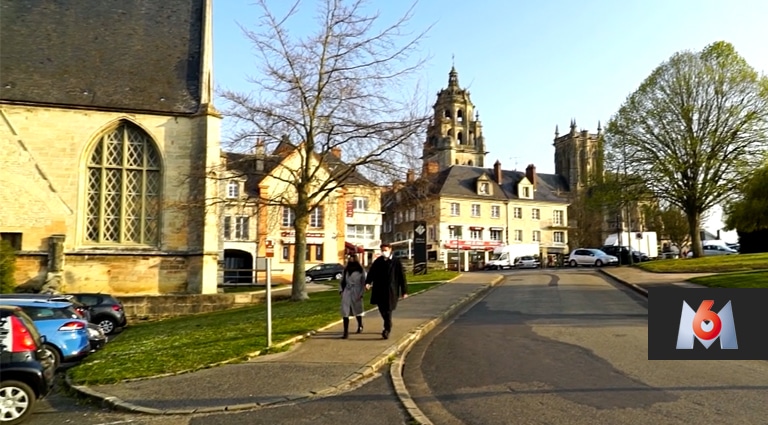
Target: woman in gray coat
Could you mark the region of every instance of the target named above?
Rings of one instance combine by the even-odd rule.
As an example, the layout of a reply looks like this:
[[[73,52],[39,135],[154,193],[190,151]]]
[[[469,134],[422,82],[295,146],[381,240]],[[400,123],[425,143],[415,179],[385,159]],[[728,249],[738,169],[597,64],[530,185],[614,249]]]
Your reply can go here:
[[[341,304],[341,312],[343,319],[343,339],[348,339],[349,319],[349,315],[355,315],[357,322],[357,333],[361,333],[363,330],[362,316],[364,315],[363,304],[363,295],[365,291],[365,272],[355,256],[349,256],[347,262],[341,281],[340,289],[340,293],[342,297]]]

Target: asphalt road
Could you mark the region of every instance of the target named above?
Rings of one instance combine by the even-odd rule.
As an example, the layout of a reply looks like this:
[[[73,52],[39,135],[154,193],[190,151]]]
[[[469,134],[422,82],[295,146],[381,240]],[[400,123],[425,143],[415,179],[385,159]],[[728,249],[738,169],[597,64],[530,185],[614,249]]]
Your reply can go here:
[[[492,425],[497,424],[613,424],[768,424],[768,361],[647,361],[647,301],[640,296],[586,269],[574,270],[511,272],[506,282],[455,319],[432,332],[415,346],[407,357],[404,372],[405,383],[418,406],[435,425],[472,424]]]
[[[297,425],[301,424],[324,425],[355,424],[355,425],[408,424],[407,416],[396,397],[387,372],[363,384],[355,390],[334,396],[288,406],[239,412],[177,416],[160,416],[122,413],[100,408],[89,403],[71,398],[57,392],[41,402],[27,425],[55,425],[66,424],[89,425],[235,425],[274,424]]]

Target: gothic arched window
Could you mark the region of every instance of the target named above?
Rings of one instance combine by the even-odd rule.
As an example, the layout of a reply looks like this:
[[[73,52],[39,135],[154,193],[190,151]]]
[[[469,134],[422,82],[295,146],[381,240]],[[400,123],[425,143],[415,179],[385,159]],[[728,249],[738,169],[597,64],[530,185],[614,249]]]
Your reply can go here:
[[[452,118],[452,115],[450,110],[449,109],[445,109],[444,113],[444,117],[447,118]]]
[[[463,112],[460,108],[457,112],[457,121],[462,122],[463,122]]]
[[[463,136],[463,132],[459,131],[457,135],[458,144],[463,144],[464,140]]]
[[[89,243],[157,245],[159,238],[160,192],[161,184],[161,157],[150,136],[137,126],[127,122],[121,122],[118,126],[99,137],[88,157],[86,224],[85,238]]]

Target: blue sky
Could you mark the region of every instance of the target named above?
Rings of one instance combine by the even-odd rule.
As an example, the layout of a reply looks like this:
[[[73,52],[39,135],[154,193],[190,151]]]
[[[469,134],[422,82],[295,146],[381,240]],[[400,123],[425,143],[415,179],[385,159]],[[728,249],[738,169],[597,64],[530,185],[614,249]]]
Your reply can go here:
[[[488,151],[487,164],[499,159],[505,169],[524,169],[529,162],[535,164],[538,172],[554,173],[552,138],[557,124],[564,133],[573,117],[579,126],[594,132],[600,119],[604,124],[633,90],[662,62],[679,50],[699,50],[717,40],[730,41],[757,71],[768,72],[768,30],[764,21],[768,13],[768,3],[763,0],[682,0],[666,1],[654,0],[617,2],[606,0],[496,1],[420,0],[410,27],[416,30],[435,24],[422,46],[422,54],[431,57],[421,76],[427,98],[432,105],[437,91],[446,85],[453,54],[461,85],[469,88],[483,125]],[[245,92],[253,89],[246,79],[253,61],[249,44],[236,22],[252,28],[258,17],[258,9],[246,0],[220,0],[214,2],[214,78],[218,86]],[[395,18],[412,4],[408,0],[372,1],[384,17]],[[316,2],[306,0],[303,7],[312,12]],[[274,0],[275,7],[283,7],[291,0]],[[297,21],[297,25],[312,25],[311,21]]]

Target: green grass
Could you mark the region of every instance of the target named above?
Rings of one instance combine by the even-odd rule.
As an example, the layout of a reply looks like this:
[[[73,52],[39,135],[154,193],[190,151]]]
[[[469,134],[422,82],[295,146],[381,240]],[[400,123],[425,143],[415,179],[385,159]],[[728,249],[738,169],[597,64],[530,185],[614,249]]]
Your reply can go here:
[[[673,273],[714,273],[737,272],[768,269],[768,253],[761,253],[759,254],[742,254],[704,257],[700,258],[680,259],[658,260],[641,263],[638,267],[644,270],[652,272]]]
[[[242,285],[240,286],[226,286],[222,287],[224,293],[235,293],[252,292],[263,291],[266,289],[266,285]],[[285,284],[281,284],[277,285],[272,285],[272,290],[284,288],[290,286]]]
[[[436,270],[434,271],[428,271],[428,273],[423,275],[413,275],[411,271],[406,272],[406,279],[409,283],[411,282],[418,283],[416,282],[446,281],[454,278],[460,274],[454,271]]]
[[[731,288],[768,288],[768,270],[762,270],[760,271],[728,273],[723,273],[714,275],[695,278],[688,281],[708,287]]]
[[[266,345],[266,305],[260,304],[255,306],[169,319],[157,322],[142,323],[130,326],[100,351],[89,356],[83,362],[68,371],[73,383],[90,385],[116,383],[123,380],[200,369],[216,363],[237,359],[245,359],[248,354],[264,349]],[[302,302],[278,301],[272,303],[273,343],[277,343],[322,327],[339,319],[339,294],[334,289],[310,294],[310,299]],[[409,294],[433,287],[434,283],[409,283]],[[371,308],[366,295],[366,309]]]

